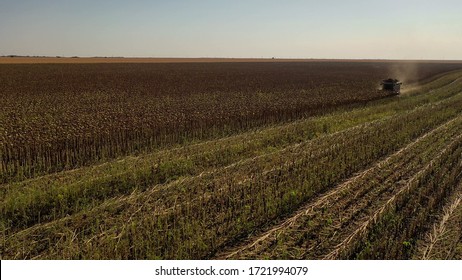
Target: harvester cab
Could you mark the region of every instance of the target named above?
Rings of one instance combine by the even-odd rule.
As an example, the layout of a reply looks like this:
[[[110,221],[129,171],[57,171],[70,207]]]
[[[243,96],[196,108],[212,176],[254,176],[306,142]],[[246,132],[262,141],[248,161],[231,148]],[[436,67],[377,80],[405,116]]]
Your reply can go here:
[[[390,79],[383,80],[381,84],[382,86],[382,90],[384,91],[388,91],[392,93],[397,95],[400,94],[400,90],[401,88],[402,82],[396,79],[388,78]]]

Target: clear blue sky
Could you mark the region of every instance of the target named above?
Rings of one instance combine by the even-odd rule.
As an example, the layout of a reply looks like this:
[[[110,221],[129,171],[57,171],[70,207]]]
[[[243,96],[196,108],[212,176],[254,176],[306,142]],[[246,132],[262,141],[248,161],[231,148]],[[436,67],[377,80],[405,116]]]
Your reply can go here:
[[[395,59],[462,59],[462,0],[419,1],[415,0],[389,1],[362,0],[354,1],[326,0],[322,1],[298,0],[275,1],[271,0],[184,0],[158,1],[136,0],[128,1],[110,0],[0,0],[0,55],[18,54],[25,55],[171,57],[257,57],[312,58],[372,58]]]

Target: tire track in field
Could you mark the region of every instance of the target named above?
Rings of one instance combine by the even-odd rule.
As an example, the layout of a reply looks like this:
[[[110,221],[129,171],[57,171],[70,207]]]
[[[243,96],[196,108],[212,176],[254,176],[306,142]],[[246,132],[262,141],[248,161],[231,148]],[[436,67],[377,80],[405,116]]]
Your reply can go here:
[[[352,196],[353,189],[357,183],[372,174],[382,175],[380,173],[386,165],[400,157],[401,155],[410,150],[431,136],[448,128],[448,127],[461,119],[456,117],[421,136],[411,143],[369,168],[349,179],[302,208],[294,215],[292,217],[288,218],[278,225],[268,230],[254,238],[248,240],[240,246],[229,251],[219,254],[217,258],[230,258],[244,251],[255,247],[271,237],[277,235],[294,226],[300,218],[314,215],[317,209],[331,205],[337,202],[341,198],[352,201],[358,198],[358,196],[364,196],[367,192],[367,190],[359,190],[355,196]],[[404,162],[397,162],[403,166],[412,159],[412,155]],[[398,175],[396,173],[392,173],[389,177]],[[381,179],[384,180],[388,178],[386,177]],[[395,170],[399,170],[398,166]],[[377,195],[381,195],[380,191]]]

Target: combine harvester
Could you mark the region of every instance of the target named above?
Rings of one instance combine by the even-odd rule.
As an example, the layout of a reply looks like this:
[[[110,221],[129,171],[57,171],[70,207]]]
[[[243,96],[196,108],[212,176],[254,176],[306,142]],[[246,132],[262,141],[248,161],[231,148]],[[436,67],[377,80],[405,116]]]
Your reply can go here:
[[[390,92],[391,95],[399,95],[400,93],[402,82],[396,79],[388,78],[390,79],[383,80],[381,84],[382,86],[382,90]]]

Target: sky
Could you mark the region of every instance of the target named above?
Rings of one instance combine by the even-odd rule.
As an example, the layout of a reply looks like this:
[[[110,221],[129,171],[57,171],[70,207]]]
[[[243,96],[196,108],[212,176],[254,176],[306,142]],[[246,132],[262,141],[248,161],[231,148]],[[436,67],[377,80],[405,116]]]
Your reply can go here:
[[[462,59],[462,0],[450,0],[419,1],[415,0],[388,1],[364,0],[351,1],[329,0],[317,1],[303,0],[182,0],[160,1],[134,0],[128,1],[110,0],[0,0],[0,55],[77,56],[173,57],[280,58],[395,59]]]

